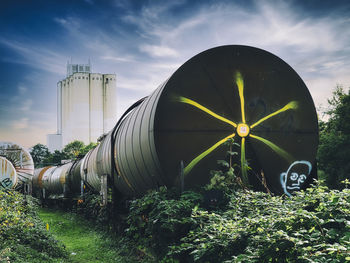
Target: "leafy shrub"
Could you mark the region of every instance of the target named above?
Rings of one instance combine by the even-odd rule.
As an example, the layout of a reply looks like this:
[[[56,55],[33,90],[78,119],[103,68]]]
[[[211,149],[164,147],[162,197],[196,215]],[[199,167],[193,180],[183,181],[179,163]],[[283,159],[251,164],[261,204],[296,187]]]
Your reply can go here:
[[[36,213],[37,205],[34,199],[29,196],[24,196],[16,192],[8,191],[0,191],[0,262],[50,262],[56,258],[66,257],[66,252],[63,244],[55,240],[51,234],[46,230],[44,225],[38,218]]]
[[[181,241],[181,245],[171,247],[166,258],[171,259],[178,258],[183,260],[185,254],[187,262],[331,262],[341,262],[350,261],[350,189],[328,191],[327,187],[315,186],[306,191],[297,193],[293,198],[274,197],[264,193],[248,191],[239,191],[232,195],[229,203],[230,209],[224,212],[219,211],[210,213],[200,209],[193,211],[191,216],[198,227],[194,230],[189,232]]]
[[[192,192],[185,192],[181,194],[175,190],[169,190],[162,186],[159,191],[152,191],[141,198],[135,200],[131,203],[130,210],[127,220],[128,227],[126,230],[126,237],[129,242],[138,244],[138,250],[144,251],[143,253],[148,254],[147,249],[150,249],[152,253],[160,257],[166,253],[169,245],[177,244],[182,237],[186,235],[193,225],[194,220],[191,216],[193,209],[201,202],[202,198],[200,194]]]

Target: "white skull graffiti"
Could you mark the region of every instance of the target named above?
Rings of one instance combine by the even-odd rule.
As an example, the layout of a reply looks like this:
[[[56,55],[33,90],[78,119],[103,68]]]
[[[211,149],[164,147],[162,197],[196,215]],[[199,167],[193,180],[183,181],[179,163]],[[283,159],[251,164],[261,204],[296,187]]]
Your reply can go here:
[[[312,167],[311,163],[307,161],[294,161],[290,166],[287,171],[280,174],[280,181],[285,194],[290,197],[293,191],[300,190],[301,185],[304,183],[308,175],[311,173]]]

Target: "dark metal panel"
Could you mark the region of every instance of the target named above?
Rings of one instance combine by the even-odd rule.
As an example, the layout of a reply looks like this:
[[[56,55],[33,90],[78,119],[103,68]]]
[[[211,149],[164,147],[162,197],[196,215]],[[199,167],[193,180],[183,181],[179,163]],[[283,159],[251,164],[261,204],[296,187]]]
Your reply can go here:
[[[73,193],[79,193],[81,188],[81,180],[82,180],[80,172],[81,171],[82,159],[81,159],[74,162],[70,170],[70,173],[68,174],[69,188],[72,194]]]
[[[294,70],[282,60],[270,53],[260,49],[244,46],[223,46],[204,51],[188,61],[178,69],[168,81],[159,99],[155,116],[155,126],[154,137],[159,160],[171,185],[177,184],[177,167],[182,159],[185,164],[185,185],[189,187],[207,183],[210,177],[209,171],[216,168],[216,160],[223,159],[227,150],[223,143],[230,134],[241,146],[236,150],[241,156],[239,163],[243,168],[246,159],[253,170],[241,169],[242,175],[246,174],[250,183],[258,190],[262,185],[256,178],[263,173],[271,190],[277,194],[286,193],[285,177],[290,177],[288,171],[297,167],[296,175],[310,177],[311,168],[315,166],[315,161],[318,142],[318,128],[316,111],[308,89]],[[243,122],[248,129],[248,136],[238,134],[236,126]],[[305,178],[300,180],[299,189],[306,186]]]

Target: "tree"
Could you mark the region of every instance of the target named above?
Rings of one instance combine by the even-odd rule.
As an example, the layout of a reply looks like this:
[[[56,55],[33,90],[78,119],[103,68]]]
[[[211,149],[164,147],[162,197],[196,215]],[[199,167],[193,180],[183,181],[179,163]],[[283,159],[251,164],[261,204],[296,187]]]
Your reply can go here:
[[[64,147],[63,151],[62,151],[65,156],[66,159],[71,159],[75,158],[81,153],[85,146],[85,144],[81,141],[76,140],[68,144]]]
[[[31,148],[30,153],[33,159],[34,163],[35,166],[37,167],[43,165],[45,160],[50,156],[50,153],[48,149],[45,145],[38,143]]]
[[[80,155],[85,155],[87,152],[96,147],[97,143],[91,143],[87,145],[86,145],[81,141],[76,140],[66,145],[62,151],[65,159],[72,159],[76,158]]]
[[[325,172],[325,177],[327,185],[332,188],[342,188],[341,181],[350,178],[350,98],[350,90],[346,93],[341,86],[337,86],[333,94],[332,98],[328,100],[330,109],[325,113],[329,117],[328,121],[320,121],[320,140],[318,152],[319,168]]]
[[[65,156],[61,151],[55,150],[54,153],[50,154],[50,155],[45,161],[45,163],[52,165],[57,165],[61,163],[61,160],[65,159]]]

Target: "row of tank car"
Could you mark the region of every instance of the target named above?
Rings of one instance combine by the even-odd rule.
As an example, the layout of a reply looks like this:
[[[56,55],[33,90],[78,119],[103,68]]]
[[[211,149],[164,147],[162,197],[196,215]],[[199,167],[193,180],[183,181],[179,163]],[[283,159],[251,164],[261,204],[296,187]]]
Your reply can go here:
[[[87,188],[95,192],[101,192],[101,186],[106,183],[107,177],[111,172],[111,146],[110,141],[111,133],[109,133],[95,148],[91,150],[82,158],[71,161],[58,166],[49,166],[37,169],[35,169],[34,175],[32,180],[33,194],[37,197],[48,199],[55,199],[80,197],[85,189]]]
[[[305,84],[292,68],[282,60],[268,52],[256,48],[232,45],[219,47],[202,52],[185,63],[166,81],[147,97],[133,104],[120,119],[113,130],[103,137],[98,145],[82,158],[62,165],[46,167],[34,170],[33,160],[28,152],[21,147],[8,143],[1,144],[0,151],[2,170],[0,176],[0,187],[9,188],[32,187],[33,194],[42,198],[51,199],[79,196],[86,187],[96,192],[106,193],[107,185],[115,189],[123,197],[141,196],[150,189],[155,189],[160,186],[190,188],[207,184],[211,178],[209,171],[217,168],[217,160],[224,159],[230,146],[224,143],[233,137],[239,148],[235,150],[241,153],[238,173],[256,190],[264,190],[260,181],[265,180],[264,186],[276,194],[287,194],[307,187],[314,177],[318,140],[318,124],[316,110],[311,96]],[[246,169],[248,160],[250,169]]]
[[[32,194],[37,197],[47,199],[54,199],[79,197],[83,189],[87,187],[96,192],[100,192],[103,181],[106,177],[98,175],[106,175],[111,173],[111,160],[110,135],[109,133],[99,145],[87,153],[83,158],[68,162],[64,164],[56,166],[48,166],[34,170],[34,163],[32,157],[27,149],[18,144],[10,142],[0,142],[0,166],[1,170],[0,177],[0,189],[5,190],[14,189],[25,193]]]

